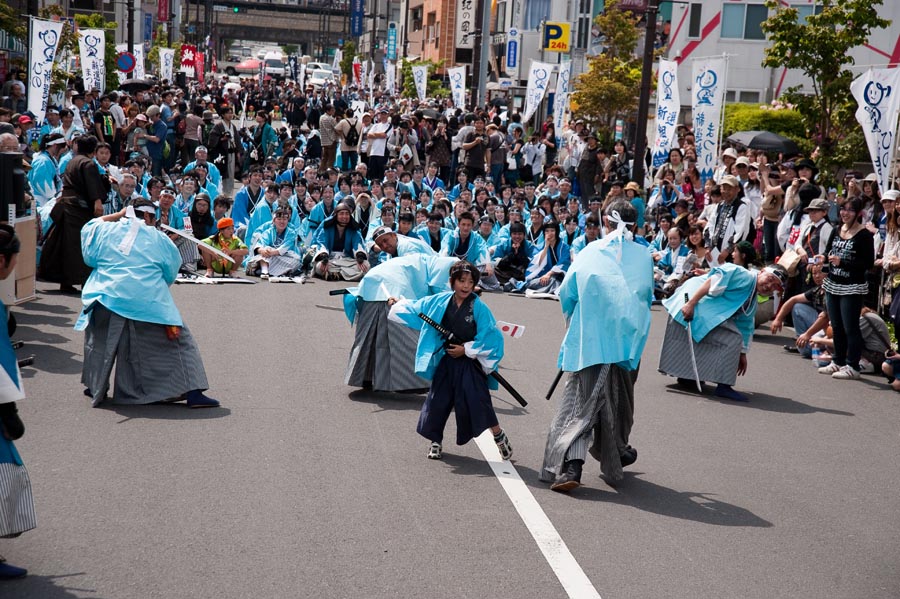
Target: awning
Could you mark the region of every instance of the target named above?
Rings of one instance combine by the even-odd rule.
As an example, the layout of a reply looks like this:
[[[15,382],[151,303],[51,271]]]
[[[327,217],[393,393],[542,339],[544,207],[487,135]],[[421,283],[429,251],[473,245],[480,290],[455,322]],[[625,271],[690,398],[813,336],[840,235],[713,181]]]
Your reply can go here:
[[[27,48],[25,44],[18,39],[11,36],[5,31],[0,30],[0,50],[5,50],[15,54],[21,54],[23,55],[27,53]]]

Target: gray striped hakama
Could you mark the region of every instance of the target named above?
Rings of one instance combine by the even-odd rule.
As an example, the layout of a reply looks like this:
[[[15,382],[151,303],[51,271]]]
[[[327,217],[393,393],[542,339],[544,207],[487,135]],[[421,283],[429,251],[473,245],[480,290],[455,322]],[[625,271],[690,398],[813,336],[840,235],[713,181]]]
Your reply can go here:
[[[36,524],[31,485],[27,470],[23,465],[7,462],[0,462],[0,538],[5,537],[17,536],[21,533],[35,528]]]
[[[195,268],[200,257],[198,247],[195,243],[181,237],[177,237],[174,242],[182,259],[182,265],[188,265]]]
[[[268,274],[271,276],[280,276],[287,275],[297,270],[301,264],[301,259],[299,255],[293,252],[289,251],[284,254],[279,254],[266,258],[260,255],[253,256],[247,263],[246,272],[249,275],[257,275],[261,267],[260,263],[264,261],[268,263]]]
[[[742,337],[735,324],[730,320],[726,320],[707,334],[700,343],[694,343],[694,349],[700,381],[719,383],[727,385],[734,385],[737,377],[737,370],[743,343]],[[670,376],[693,380],[695,376],[692,364],[689,344],[694,342],[688,336],[687,329],[669,317],[660,355],[659,371]]]
[[[626,448],[633,423],[634,403],[634,383],[637,377],[637,371],[628,371],[615,365],[599,364],[569,374],[566,383],[565,392],[549,430],[540,477],[541,481],[552,482],[561,473],[565,462],[571,460],[585,460],[588,453],[600,462],[602,473],[614,481],[622,480],[623,476],[621,457]]]
[[[112,312],[96,301],[90,315],[90,321],[85,334],[82,382],[91,393],[94,408],[103,403],[122,405],[146,404],[163,401],[176,401],[188,391],[208,389],[208,383],[199,349],[188,328],[183,326],[177,339],[169,340],[164,325],[127,319]],[[114,391],[111,400],[106,397],[109,387],[109,380],[114,364],[116,368]]]
[[[355,336],[345,377],[345,384],[357,387],[364,387],[371,383],[372,389],[378,391],[399,391],[430,388],[429,382],[415,374],[415,363],[418,339],[418,332],[401,324],[389,321],[387,317],[390,309],[386,301],[371,301],[357,300],[358,311],[355,320]]]

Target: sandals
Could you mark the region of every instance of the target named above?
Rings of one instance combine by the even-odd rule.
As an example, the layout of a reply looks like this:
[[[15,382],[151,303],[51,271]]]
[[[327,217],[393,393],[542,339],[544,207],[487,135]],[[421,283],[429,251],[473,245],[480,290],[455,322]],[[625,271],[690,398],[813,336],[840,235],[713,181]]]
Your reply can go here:
[[[440,443],[433,442],[430,447],[427,457],[428,459],[437,460],[442,459],[442,447]]]

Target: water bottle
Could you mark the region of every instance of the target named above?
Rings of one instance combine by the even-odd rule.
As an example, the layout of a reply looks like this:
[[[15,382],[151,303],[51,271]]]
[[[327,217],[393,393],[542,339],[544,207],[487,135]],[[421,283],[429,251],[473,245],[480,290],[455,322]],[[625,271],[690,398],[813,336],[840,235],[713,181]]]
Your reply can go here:
[[[821,349],[816,345],[812,345],[811,350],[812,353],[811,356],[814,365],[817,369],[820,365],[819,363],[821,354]]]

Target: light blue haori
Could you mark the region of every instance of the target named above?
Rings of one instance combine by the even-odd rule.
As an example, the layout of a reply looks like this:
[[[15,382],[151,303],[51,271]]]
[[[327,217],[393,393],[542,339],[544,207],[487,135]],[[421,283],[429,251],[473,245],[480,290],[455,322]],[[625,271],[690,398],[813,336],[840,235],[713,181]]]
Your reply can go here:
[[[46,152],[40,152],[34,156],[29,173],[27,177],[37,204],[37,208],[40,208],[58,195],[62,188],[62,183],[58,168],[57,161]]]
[[[184,326],[168,287],[175,281],[182,261],[178,248],[164,233],[136,218],[124,218],[116,222],[106,222],[96,218],[86,223],[81,232],[81,245],[85,264],[94,269],[83,287],[82,302],[86,310],[97,301],[111,311],[127,319],[165,325]],[[90,320],[84,309],[76,325],[76,330],[84,330]]]
[[[436,252],[431,247],[428,243],[417,237],[411,237],[398,234],[397,253],[397,257],[401,257],[416,254],[420,254],[430,256],[435,256]]]
[[[402,300],[392,306],[389,319],[420,331],[415,364],[416,374],[427,380],[432,380],[437,367],[446,352],[443,346],[444,341],[434,327],[426,324],[417,314],[422,313],[439,323],[442,321],[454,292],[448,291],[414,301]],[[473,305],[473,312],[477,328],[477,333],[475,339],[464,344],[466,356],[478,361],[485,373],[490,373],[497,369],[504,352],[504,340],[493,316],[486,304],[476,296]],[[488,382],[490,389],[497,389],[497,381],[490,376]]]
[[[575,372],[596,364],[615,364],[627,370],[635,370],[639,364],[651,323],[650,305],[653,299],[653,261],[644,247],[617,235],[589,243],[577,255],[567,272],[559,289],[560,305],[569,325],[559,353],[558,367],[564,371]]]
[[[390,298],[415,300],[449,290],[449,269],[458,259],[415,253],[405,256],[397,257],[374,267],[365,274],[358,287],[348,288],[348,294],[344,296],[344,309],[350,323],[354,322],[357,312],[358,300],[369,301],[386,301]]]
[[[692,323],[692,339],[698,344],[715,328],[732,317],[743,339],[744,352],[749,348],[755,326],[754,320],[757,304],[755,291],[757,272],[732,264],[726,263],[712,269],[706,275],[690,278],[669,298],[663,301],[663,305],[671,317],[683,327],[688,327],[681,312],[685,302],[685,292],[691,298],[706,280],[711,280],[710,292],[696,306]]]
[[[474,230],[470,232],[467,250],[465,256],[458,256],[458,249],[461,242],[460,239],[459,229],[453,231],[443,239],[440,255],[445,256],[456,256],[466,260],[477,266],[481,266],[490,263],[491,259],[489,251],[484,239],[479,235]]]

